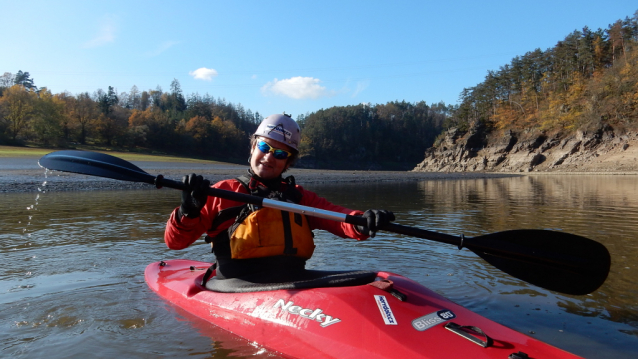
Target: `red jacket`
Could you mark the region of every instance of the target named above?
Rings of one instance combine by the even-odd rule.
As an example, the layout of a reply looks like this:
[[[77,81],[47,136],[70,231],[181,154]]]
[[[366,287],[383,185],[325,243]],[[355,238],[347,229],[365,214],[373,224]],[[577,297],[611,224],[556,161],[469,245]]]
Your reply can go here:
[[[197,218],[179,217],[179,207],[173,211],[166,226],[164,238],[167,245],[170,249],[183,249],[189,246],[205,233],[211,237],[215,237],[222,231],[227,230],[235,219],[228,220],[213,231],[209,231],[213,220],[221,209],[243,205],[240,202],[209,196],[206,204]],[[343,238],[351,238],[364,241],[368,236],[358,233],[351,224],[308,216],[309,224],[312,229],[320,229],[328,231]],[[313,192],[305,190],[300,186],[296,185],[296,189],[302,194],[300,205],[307,206],[352,215],[360,215],[364,212],[349,209],[335,205],[320,197]],[[246,188],[236,180],[229,179],[217,183],[212,187],[236,192],[247,193]]]

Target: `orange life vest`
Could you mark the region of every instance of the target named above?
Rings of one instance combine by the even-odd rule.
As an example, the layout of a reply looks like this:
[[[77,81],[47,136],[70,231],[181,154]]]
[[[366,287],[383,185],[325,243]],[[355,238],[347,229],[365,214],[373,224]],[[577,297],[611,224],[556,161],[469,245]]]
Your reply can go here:
[[[242,222],[231,226],[230,238],[231,258],[236,259],[242,259],[284,255],[296,256],[308,259],[312,256],[315,246],[312,232],[309,226],[306,216],[295,213],[269,208],[261,208],[249,214]]]
[[[305,215],[269,208],[256,208],[252,205],[235,206],[221,211],[214,220],[211,230],[230,219],[235,217],[235,221],[230,227],[213,238],[207,238],[213,247],[213,252],[217,255],[228,256],[228,249],[224,250],[222,248],[229,248],[231,259],[242,259],[266,257],[283,255],[300,257],[308,260],[313,254],[315,246],[313,238],[314,236]],[[292,176],[285,180],[289,183],[289,190],[273,198],[298,203],[300,199],[294,185],[294,180]],[[236,179],[252,194],[261,196],[265,194],[249,187],[250,179],[242,176]]]

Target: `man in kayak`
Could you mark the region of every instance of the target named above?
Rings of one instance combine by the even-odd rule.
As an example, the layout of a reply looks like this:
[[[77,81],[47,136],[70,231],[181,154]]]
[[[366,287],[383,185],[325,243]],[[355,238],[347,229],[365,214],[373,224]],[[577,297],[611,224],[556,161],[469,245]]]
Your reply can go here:
[[[305,263],[311,257],[315,247],[312,230],[317,229],[326,230],[340,237],[364,240],[374,235],[378,228],[394,220],[393,212],[373,209],[362,212],[335,205],[296,184],[292,176],[283,179],[282,173],[294,164],[298,156],[298,146],[301,138],[299,125],[288,115],[275,114],[264,119],[251,139],[250,169],[247,176],[221,181],[212,186],[216,188],[258,196],[351,215],[363,215],[367,221],[367,226],[356,226],[341,222],[307,216],[271,208],[262,208],[234,201],[208,196],[205,190],[210,186],[210,182],[195,174],[186,176],[182,179],[188,190],[183,191],[181,205],[172,212],[165,231],[165,242],[170,249],[184,249],[196,241],[202,234],[207,233],[206,241],[212,244],[212,249],[217,261],[216,279],[239,278],[255,279],[261,282],[305,280]]]

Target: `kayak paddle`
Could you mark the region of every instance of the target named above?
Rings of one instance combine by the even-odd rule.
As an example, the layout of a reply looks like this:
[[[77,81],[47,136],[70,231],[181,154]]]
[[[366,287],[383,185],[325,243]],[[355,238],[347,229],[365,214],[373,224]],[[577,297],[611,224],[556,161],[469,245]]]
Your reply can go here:
[[[565,294],[582,295],[593,292],[603,284],[610,270],[611,258],[605,246],[588,238],[563,232],[533,229],[511,230],[473,237],[455,236],[397,224],[391,223],[380,228],[382,230],[454,245],[460,249],[467,248],[495,267],[517,278],[540,287]],[[39,159],[39,165],[48,169],[102,177],[126,181],[140,182],[154,185],[158,188],[165,187],[184,190],[185,186],[182,182],[166,179],[162,175],[154,176],[125,160],[106,154],[88,151],[64,150],[50,153]],[[326,210],[213,188],[209,188],[208,195],[244,203],[248,203],[262,207],[272,208],[358,225],[366,225],[365,218]]]

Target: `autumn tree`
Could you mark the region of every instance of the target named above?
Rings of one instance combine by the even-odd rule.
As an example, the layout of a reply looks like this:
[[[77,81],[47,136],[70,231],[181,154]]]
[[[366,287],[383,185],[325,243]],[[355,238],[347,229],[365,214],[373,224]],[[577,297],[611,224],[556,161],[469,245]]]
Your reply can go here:
[[[615,62],[619,56],[625,52],[625,41],[623,29],[623,24],[621,20],[617,20],[608,30],[609,40],[611,48],[611,52],[612,62]]]
[[[151,146],[157,136],[159,126],[155,122],[155,113],[150,108],[143,111],[136,109],[134,109],[131,113],[128,119],[128,130],[132,140],[137,146],[147,147]]]
[[[2,120],[6,133],[14,143],[20,136],[27,131],[29,123],[34,113],[34,107],[36,99],[36,93],[27,90],[23,85],[14,85],[3,92],[3,95],[0,99],[0,112],[2,115]]]
[[[96,120],[98,115],[98,111],[96,103],[94,102],[89,93],[85,92],[86,93],[80,93],[73,102],[71,114],[72,118],[77,124],[79,128],[78,140],[82,144],[86,144],[87,137],[93,128],[93,125]]]
[[[139,110],[143,110],[142,111],[146,110],[149,106],[151,102],[151,100],[149,92],[145,91],[143,91],[140,96],[140,99]]]
[[[35,102],[33,118],[30,125],[31,133],[32,138],[37,142],[47,146],[54,144],[57,145],[59,140],[62,136],[62,129],[61,127],[65,103],[57,97],[52,94],[47,88],[42,88],[38,93],[38,98]]]
[[[211,134],[210,124],[211,126],[210,120],[202,116],[196,116],[191,118],[185,122],[184,129],[185,133],[191,137],[193,141],[193,149],[201,154],[205,154],[209,138]]]
[[[58,101],[59,101],[63,104],[62,109],[62,114],[60,118],[60,125],[62,133],[63,140],[66,142],[70,141],[72,133],[74,129],[75,125],[73,119],[73,110],[75,99],[73,95],[68,92],[63,92],[58,94],[54,95]]]
[[[207,146],[208,155],[217,156],[228,156],[232,158],[237,158],[237,154],[245,152],[244,148],[248,149],[248,146],[242,146],[242,143],[247,143],[247,136],[244,136],[242,131],[239,130],[231,120],[223,120],[219,117],[214,117],[210,124],[210,143],[214,144],[214,146]]]

